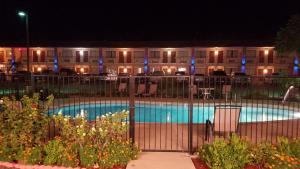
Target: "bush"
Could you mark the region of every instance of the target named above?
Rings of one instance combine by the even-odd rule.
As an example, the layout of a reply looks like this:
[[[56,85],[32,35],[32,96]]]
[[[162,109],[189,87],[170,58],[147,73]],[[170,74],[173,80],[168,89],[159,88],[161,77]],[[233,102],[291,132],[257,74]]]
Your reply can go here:
[[[236,135],[232,135],[229,139],[230,140],[226,141],[222,139],[216,139],[213,144],[208,144],[204,145],[202,149],[200,149],[199,153],[200,157],[204,160],[209,167],[213,169],[235,169],[244,168],[245,165],[250,162],[249,149],[248,143],[246,141],[239,139]]]
[[[18,155],[18,161],[25,164],[32,164],[30,165],[37,164],[41,164],[43,161],[43,148],[39,146],[31,148],[27,148]]]
[[[96,147],[92,145],[85,145],[79,149],[80,165],[84,167],[88,167],[86,168],[92,167],[97,164],[98,156],[98,152],[97,147]]]
[[[44,164],[47,165],[60,165],[62,164],[62,160],[61,159],[63,158],[65,149],[64,145],[63,145],[61,140],[58,138],[55,139],[50,141],[49,141],[47,145],[45,147],[45,155]]]

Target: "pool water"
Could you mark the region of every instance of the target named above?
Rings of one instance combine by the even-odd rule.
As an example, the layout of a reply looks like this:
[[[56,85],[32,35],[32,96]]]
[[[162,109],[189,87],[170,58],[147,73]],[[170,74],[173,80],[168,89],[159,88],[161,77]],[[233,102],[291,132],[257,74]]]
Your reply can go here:
[[[179,104],[181,105],[173,104],[146,104],[136,104],[135,111],[135,122],[166,123],[188,123],[189,113],[187,104]],[[124,110],[129,110],[128,104],[123,104],[113,103],[111,104],[82,104],[66,106],[54,109],[49,111],[50,115],[54,113],[56,114],[60,112],[66,115],[74,117],[81,114],[85,113],[88,120],[94,120],[98,116],[104,115],[110,112],[112,113],[117,112]],[[240,122],[255,122],[272,121],[292,119],[300,118],[300,113],[285,109],[274,108],[254,107],[242,107],[240,118]],[[207,119],[212,121],[214,116],[214,106],[198,106],[194,105],[193,110],[193,123],[205,123]]]

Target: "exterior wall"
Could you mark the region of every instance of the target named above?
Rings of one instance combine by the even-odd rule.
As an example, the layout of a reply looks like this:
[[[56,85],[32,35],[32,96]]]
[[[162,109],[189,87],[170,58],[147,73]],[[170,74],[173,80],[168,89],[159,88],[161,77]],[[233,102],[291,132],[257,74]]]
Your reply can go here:
[[[206,47],[166,48],[74,48],[64,48],[57,48],[58,60],[59,69],[64,68],[70,68],[80,73],[99,74],[99,55],[103,55],[103,72],[114,73],[125,73],[136,74],[144,72],[145,56],[148,56],[148,69],[150,73],[157,70],[163,71],[167,74],[173,74],[177,71],[185,71],[187,75],[190,73],[192,50],[194,50],[195,64],[195,74],[208,74],[214,70],[225,70],[227,74],[235,72],[241,72],[242,62],[243,57],[245,57],[245,72],[249,75],[257,75],[270,74],[276,72],[282,72],[288,75],[292,75],[293,71],[293,62],[294,56],[291,54],[284,54],[278,55],[273,47]],[[54,70],[54,48],[36,48],[30,48],[30,71],[35,72],[41,71],[46,69],[50,70]],[[0,69],[6,73],[10,73],[12,54],[13,52],[17,66],[17,70],[26,70],[27,66],[27,61],[26,48],[20,48],[0,47]]]

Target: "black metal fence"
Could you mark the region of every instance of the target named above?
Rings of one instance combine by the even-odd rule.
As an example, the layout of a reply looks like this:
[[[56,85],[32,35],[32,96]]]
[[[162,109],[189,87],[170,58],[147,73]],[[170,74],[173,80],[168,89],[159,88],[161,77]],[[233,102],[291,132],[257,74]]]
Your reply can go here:
[[[98,116],[111,112],[130,110],[128,136],[138,144],[143,151],[193,151],[203,144],[212,140],[216,137],[227,137],[228,133],[235,133],[255,143],[262,141],[276,142],[277,136],[285,136],[289,138],[299,137],[300,103],[299,89],[300,85],[300,79],[287,77],[265,77],[252,76],[230,77],[224,76],[220,77],[202,76],[112,76],[69,76],[47,75],[34,75],[26,77],[14,75],[1,78],[0,96],[14,96],[18,99],[25,94],[40,93],[43,100],[48,94],[53,94],[55,99],[47,114],[51,115],[59,112],[72,116],[86,114],[88,119],[92,121]]]

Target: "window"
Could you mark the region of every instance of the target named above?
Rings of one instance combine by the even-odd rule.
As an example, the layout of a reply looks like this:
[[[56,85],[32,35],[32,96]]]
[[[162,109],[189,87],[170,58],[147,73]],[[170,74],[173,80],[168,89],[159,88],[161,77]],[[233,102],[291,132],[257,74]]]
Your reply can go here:
[[[259,63],[264,63],[264,51],[259,51]]]
[[[76,54],[76,62],[80,62],[80,51],[76,51],[75,56]]]
[[[195,57],[198,58],[206,58],[207,53],[206,52],[205,50],[199,50],[201,51],[196,51],[195,53]]]
[[[131,52],[127,52],[126,59],[126,63],[131,63]]]
[[[223,51],[219,51],[218,54],[217,62],[219,63],[223,63]]]
[[[84,51],[83,56],[83,62],[88,62],[88,51]]]
[[[227,57],[230,58],[237,58],[238,56],[238,50],[227,50]]]
[[[173,51],[171,53],[171,63],[176,63],[176,53],[177,52]]]
[[[116,51],[106,51],[106,53],[105,53],[107,58],[116,58]]]
[[[46,51],[45,53],[45,51],[41,51],[40,56],[40,62],[45,62]]]
[[[150,51],[150,57],[155,58],[160,58],[160,51]]]
[[[21,55],[22,59],[28,60],[27,59],[27,51],[26,50],[22,50],[21,53]]]
[[[163,61],[161,62],[165,63],[168,63],[168,55],[166,51],[164,51],[163,54]]]
[[[33,51],[32,62],[38,62],[38,56],[37,51]]]
[[[268,56],[268,63],[273,63],[273,51],[269,51]]]
[[[125,61],[124,54],[121,50],[119,53],[119,63],[124,63]]]
[[[214,55],[214,51],[210,51],[209,54],[209,63],[214,63],[215,61],[214,62],[215,56]]]

